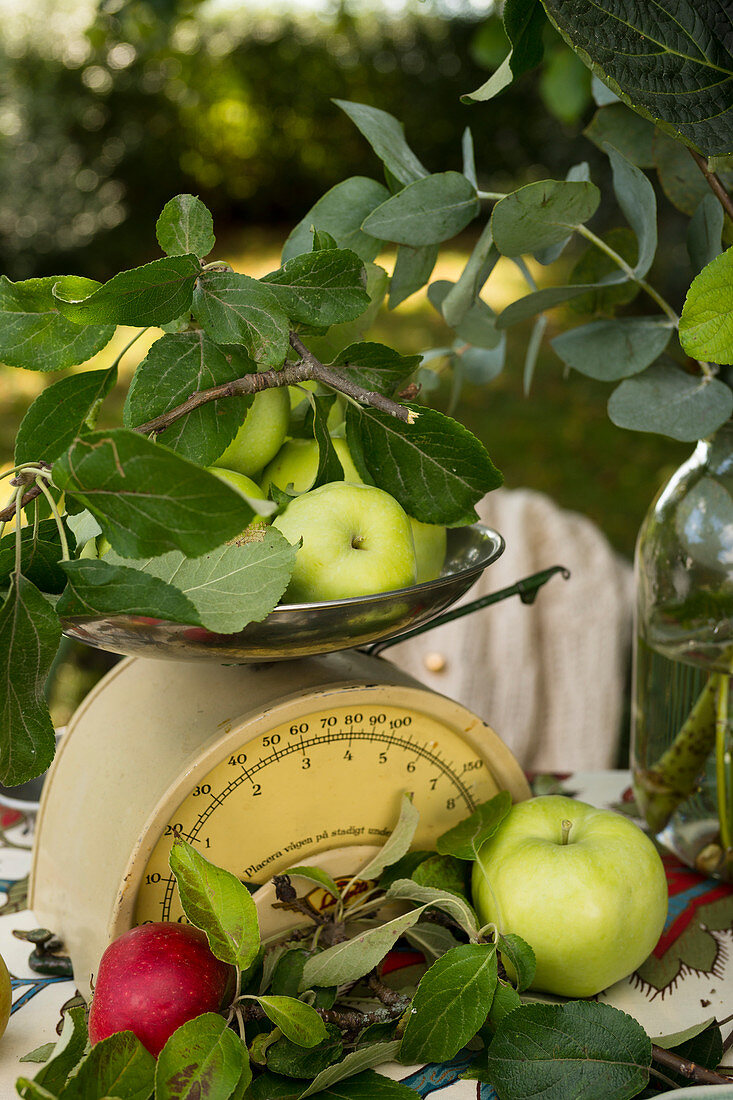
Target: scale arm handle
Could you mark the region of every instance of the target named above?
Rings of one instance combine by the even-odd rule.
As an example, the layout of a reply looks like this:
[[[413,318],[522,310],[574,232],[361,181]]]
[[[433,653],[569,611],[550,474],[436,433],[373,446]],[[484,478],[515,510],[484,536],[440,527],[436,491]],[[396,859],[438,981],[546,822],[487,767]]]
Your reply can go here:
[[[455,620],[517,594],[525,605],[533,603],[540,588],[550,580],[555,574],[560,573],[565,580],[569,579],[570,571],[564,566],[556,565],[522,579],[510,586],[462,605],[436,617],[421,625],[405,631],[393,637],[373,643],[362,650],[372,656],[378,655],[386,649],[410,638],[418,636],[434,628]]]

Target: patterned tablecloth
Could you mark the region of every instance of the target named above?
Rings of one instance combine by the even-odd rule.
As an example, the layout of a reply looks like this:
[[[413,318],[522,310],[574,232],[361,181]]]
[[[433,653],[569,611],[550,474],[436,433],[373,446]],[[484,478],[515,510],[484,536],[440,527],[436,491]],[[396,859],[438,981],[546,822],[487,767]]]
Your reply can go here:
[[[733,1030],[733,888],[702,877],[669,856],[665,857],[670,897],[669,913],[664,932],[652,955],[636,973],[599,997],[636,1017],[652,1037],[672,1033],[715,1016],[722,1026],[724,1040]],[[0,1100],[15,1096],[14,1082],[21,1073],[32,1077],[38,1068],[31,1064],[19,1065],[20,1057],[35,1047],[55,1039],[60,1007],[76,992],[72,980],[55,977],[40,977],[28,967],[29,944],[13,935],[14,930],[30,930],[38,925],[31,911],[26,908],[26,888],[33,824],[7,810],[1,819],[5,840],[0,842],[0,891],[5,892],[0,903],[0,951],[12,975],[13,1001],[11,1020],[0,1044]],[[458,1079],[468,1059],[459,1057],[447,1065],[420,1067],[388,1066],[382,1071],[439,1100],[495,1100],[491,1087]],[[626,772],[578,773],[562,778],[563,791],[600,807],[620,803],[629,784]],[[726,1063],[733,1067],[733,1049],[729,1050]]]

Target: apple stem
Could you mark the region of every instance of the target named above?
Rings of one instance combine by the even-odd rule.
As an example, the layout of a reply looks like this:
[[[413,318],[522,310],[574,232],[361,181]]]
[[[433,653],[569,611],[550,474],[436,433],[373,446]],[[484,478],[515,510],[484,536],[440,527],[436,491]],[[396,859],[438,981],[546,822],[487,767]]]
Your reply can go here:
[[[561,841],[562,845],[567,845],[569,841],[569,836],[571,828],[572,828],[573,822],[565,818],[561,823],[562,835]]]

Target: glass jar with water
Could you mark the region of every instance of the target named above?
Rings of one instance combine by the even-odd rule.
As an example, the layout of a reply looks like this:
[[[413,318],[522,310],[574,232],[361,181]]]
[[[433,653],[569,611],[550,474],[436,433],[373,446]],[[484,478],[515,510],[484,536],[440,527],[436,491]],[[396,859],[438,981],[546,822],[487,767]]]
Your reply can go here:
[[[651,830],[687,863],[708,874],[733,882],[733,589],[733,423],[728,423],[708,441],[703,441],[662,490],[641,527],[636,554],[637,613],[632,710],[632,769],[636,799]]]

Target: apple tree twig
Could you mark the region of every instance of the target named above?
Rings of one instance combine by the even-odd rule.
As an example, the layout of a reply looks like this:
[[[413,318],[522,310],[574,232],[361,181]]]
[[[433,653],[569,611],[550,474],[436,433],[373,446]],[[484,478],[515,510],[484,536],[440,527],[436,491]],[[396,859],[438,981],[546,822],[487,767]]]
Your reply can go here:
[[[709,169],[706,159],[700,154],[693,149],[688,150],[695,161],[709,186],[728,216],[733,220],[733,198],[731,198],[717,174]]]

